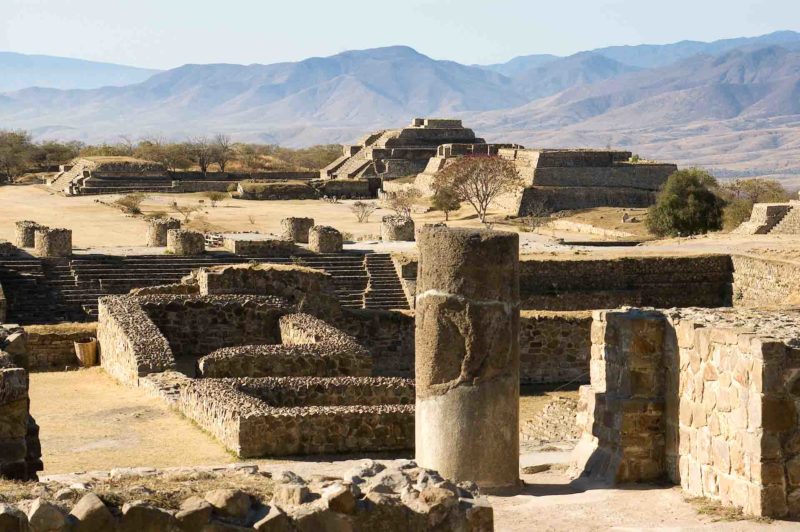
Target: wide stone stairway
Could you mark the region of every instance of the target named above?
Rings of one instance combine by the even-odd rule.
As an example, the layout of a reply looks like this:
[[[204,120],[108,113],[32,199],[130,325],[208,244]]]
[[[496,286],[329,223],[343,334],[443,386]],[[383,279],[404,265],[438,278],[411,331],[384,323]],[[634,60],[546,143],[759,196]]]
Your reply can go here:
[[[133,288],[176,283],[194,269],[211,266],[252,262],[265,263],[296,264],[324,270],[331,275],[337,296],[344,307],[355,308],[388,309],[393,308],[408,309],[408,304],[389,255],[345,252],[340,254],[302,256],[287,258],[253,258],[221,253],[210,254],[200,257],[176,257],[165,255],[133,256],[91,255],[75,256],[70,259],[11,258],[0,260],[0,282],[8,300],[8,321],[21,324],[52,323],[67,321],[86,321],[97,319],[97,298],[107,295],[127,293]]]

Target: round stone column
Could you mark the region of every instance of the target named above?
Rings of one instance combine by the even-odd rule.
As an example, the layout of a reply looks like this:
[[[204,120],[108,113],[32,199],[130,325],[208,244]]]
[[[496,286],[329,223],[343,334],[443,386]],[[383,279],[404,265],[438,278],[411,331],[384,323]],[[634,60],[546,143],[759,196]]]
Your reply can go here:
[[[457,481],[473,481],[489,492],[502,492],[516,489],[519,485],[519,247],[518,234],[485,230],[455,229],[439,226],[426,226],[418,233],[419,265],[417,282],[415,360],[416,382],[416,461],[422,467],[434,469],[447,478]]]
[[[148,220],[147,239],[147,247],[163,247],[167,245],[167,234],[170,229],[181,229],[181,224],[180,220],[169,218],[156,218]]]
[[[16,222],[16,246],[20,248],[31,248],[35,247],[35,231],[45,227],[35,222],[26,220]]]
[[[178,256],[196,256],[205,254],[205,238],[203,233],[193,231],[178,229],[171,229],[167,231],[167,251],[172,254]]]
[[[384,241],[415,241],[415,224],[412,219],[401,216],[390,215],[382,217],[381,232],[381,239]]]
[[[340,253],[343,248],[343,237],[341,233],[333,227],[328,226],[314,225],[309,232],[309,242],[308,249],[313,252],[322,254],[333,253]]]

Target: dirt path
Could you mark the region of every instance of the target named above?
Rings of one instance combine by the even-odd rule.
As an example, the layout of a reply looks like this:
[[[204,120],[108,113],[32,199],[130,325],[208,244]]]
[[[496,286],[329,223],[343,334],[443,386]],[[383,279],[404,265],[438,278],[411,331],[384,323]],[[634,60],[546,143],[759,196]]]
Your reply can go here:
[[[134,467],[139,466],[166,467],[207,463],[227,463],[235,461],[212,437],[203,432],[188,420],[166,407],[160,399],[147,397],[142,391],[117,384],[99,368],[75,372],[43,373],[31,373],[31,411],[41,428],[40,434],[46,474],[62,473],[85,470],[106,470],[116,467]]]

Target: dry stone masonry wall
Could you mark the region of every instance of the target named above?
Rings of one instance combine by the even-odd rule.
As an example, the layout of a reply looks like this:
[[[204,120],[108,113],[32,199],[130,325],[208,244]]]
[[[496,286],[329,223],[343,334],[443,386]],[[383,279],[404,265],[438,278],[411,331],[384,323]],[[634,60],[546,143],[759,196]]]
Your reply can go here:
[[[317,225],[311,228],[309,234],[309,248],[312,252],[319,253],[338,253],[342,251],[343,239],[342,234],[333,227]]]
[[[195,256],[205,254],[205,238],[202,233],[179,229],[169,229],[167,232],[167,249],[168,253],[179,256]]]
[[[162,247],[167,246],[168,235],[168,231],[174,229],[180,229],[181,225],[181,221],[170,218],[153,218],[148,220],[147,237],[147,246],[152,247]]]
[[[395,216],[391,215],[382,217],[381,232],[381,239],[384,241],[415,241],[415,225],[413,219],[402,216]]]
[[[72,253],[72,231],[67,229],[57,228],[37,227],[34,232],[34,243],[35,253],[40,257],[54,258],[61,257],[69,257]]]
[[[797,421],[800,399],[800,314],[796,312],[773,312],[738,309],[647,311],[625,310],[596,312],[593,333],[591,385],[581,389],[579,424],[584,430],[575,458],[579,471],[617,481],[648,481],[666,476],[680,485],[687,494],[719,500],[724,505],[738,508],[753,516],[800,517],[800,426]]]
[[[281,224],[283,232],[283,238],[298,243],[309,243],[309,231],[315,224],[313,218],[299,217],[289,217],[281,220]]]
[[[37,229],[41,229],[46,228],[34,221],[24,220],[22,221],[17,221],[15,225],[15,230],[16,236],[15,241],[18,248],[35,248],[35,233]]]

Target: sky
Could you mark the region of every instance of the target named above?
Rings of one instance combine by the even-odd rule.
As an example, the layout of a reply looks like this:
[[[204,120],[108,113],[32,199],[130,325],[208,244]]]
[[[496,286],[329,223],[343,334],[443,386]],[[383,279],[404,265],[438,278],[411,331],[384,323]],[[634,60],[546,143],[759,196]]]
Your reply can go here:
[[[503,63],[515,56],[539,53],[563,55],[610,45],[661,44],[687,39],[704,41],[763,34],[779,30],[800,30],[800,0],[465,0],[76,0],[0,0],[0,51],[63,56],[163,69],[190,63],[270,63],[330,55],[346,50],[404,44],[436,59],[448,59],[468,64]]]

